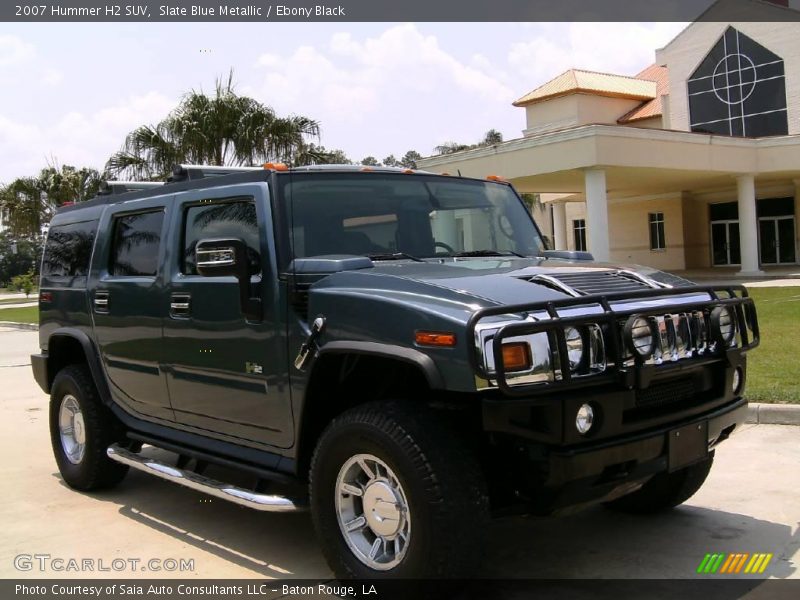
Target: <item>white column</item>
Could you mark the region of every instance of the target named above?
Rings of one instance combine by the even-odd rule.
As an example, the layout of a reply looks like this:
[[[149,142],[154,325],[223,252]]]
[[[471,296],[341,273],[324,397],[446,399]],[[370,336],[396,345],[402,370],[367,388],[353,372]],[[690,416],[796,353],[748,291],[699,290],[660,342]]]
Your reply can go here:
[[[553,227],[554,239],[553,241],[555,250],[566,250],[568,246],[566,215],[566,203],[560,202],[553,202]]]
[[[604,169],[587,169],[584,174],[587,222],[587,243],[588,249],[597,261],[609,261],[610,257],[608,222],[608,211],[606,181],[606,174]]]
[[[759,268],[758,231],[758,224],[756,214],[755,180],[753,174],[744,174],[737,177],[737,189],[740,243],[741,265],[740,275],[760,275],[764,273]]]

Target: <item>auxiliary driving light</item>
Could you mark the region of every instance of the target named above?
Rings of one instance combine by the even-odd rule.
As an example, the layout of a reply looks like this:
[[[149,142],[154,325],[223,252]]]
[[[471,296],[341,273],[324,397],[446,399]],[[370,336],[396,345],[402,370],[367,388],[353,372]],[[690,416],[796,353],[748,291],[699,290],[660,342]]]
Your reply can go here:
[[[593,424],[594,418],[593,410],[590,404],[583,403],[577,411],[575,423],[577,431],[582,435],[587,433],[591,428]]]
[[[572,371],[576,370],[582,362],[584,351],[583,339],[580,331],[573,327],[567,327],[565,330],[565,334],[569,366]]]
[[[743,378],[743,373],[741,367],[737,367],[733,373],[731,388],[734,395],[739,395],[742,390]]]
[[[650,321],[646,318],[634,315],[629,318],[624,327],[624,334],[626,342],[632,352],[644,359],[648,358],[654,353],[656,346],[656,337],[654,328]]]
[[[711,331],[713,339],[725,347],[731,346],[736,336],[736,323],[733,311],[730,307],[718,306],[711,313],[710,317]]]

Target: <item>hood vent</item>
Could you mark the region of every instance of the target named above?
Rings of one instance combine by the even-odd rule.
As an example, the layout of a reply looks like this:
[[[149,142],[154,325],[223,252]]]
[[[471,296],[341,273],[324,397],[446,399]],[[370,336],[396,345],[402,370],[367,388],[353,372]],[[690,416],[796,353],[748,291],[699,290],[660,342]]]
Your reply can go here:
[[[576,297],[581,296],[625,292],[634,292],[662,287],[660,284],[636,273],[628,271],[588,271],[553,273],[526,278],[527,280]]]

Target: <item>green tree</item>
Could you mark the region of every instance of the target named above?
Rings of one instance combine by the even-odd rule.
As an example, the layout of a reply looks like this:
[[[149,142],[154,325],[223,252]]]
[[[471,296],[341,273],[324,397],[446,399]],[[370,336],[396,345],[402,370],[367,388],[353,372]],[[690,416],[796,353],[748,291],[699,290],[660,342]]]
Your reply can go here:
[[[293,165],[330,164],[353,164],[349,157],[340,149],[328,150],[323,146],[310,143],[300,150],[296,155]]]
[[[393,154],[390,154],[390,155],[383,159],[382,164],[388,167],[396,167],[400,166],[400,163]]]
[[[0,233],[0,285],[8,284],[13,277],[27,272],[31,270],[37,270],[41,261],[42,241],[42,236],[38,235],[29,237],[25,236],[20,237],[12,235],[9,231]]]
[[[95,196],[101,181],[101,176],[97,170],[89,168],[77,168],[66,164],[60,167],[52,165],[41,170],[37,177],[21,177],[4,186],[0,186],[0,211],[11,232],[16,236],[32,236],[39,235],[44,225],[49,222],[55,209],[67,202],[80,202]]]
[[[361,165],[366,166],[380,166],[380,164],[377,159],[373,156],[368,156],[361,160]]]
[[[422,157],[417,151],[413,150],[408,150],[405,154],[400,160],[400,165],[406,168],[413,169],[417,169],[417,161],[421,159]]]
[[[473,144],[466,144],[454,142],[447,142],[434,148],[434,152],[440,155],[453,153],[483,147],[495,145],[499,144],[503,142],[503,134],[494,129],[489,129],[484,135],[480,142]]]
[[[309,163],[313,156],[307,138],[318,138],[320,129],[317,122],[307,117],[294,115],[286,117],[278,117],[273,109],[249,97],[239,95],[235,92],[232,71],[226,81],[218,79],[212,96],[193,90],[185,95],[178,105],[165,119],[154,125],[144,125],[129,133],[120,151],[111,156],[106,165],[107,171],[114,176],[150,180],[162,179],[170,173],[174,164],[184,163],[238,166],[280,161],[292,164]]]
[[[27,273],[15,276],[11,280],[11,285],[13,289],[24,292],[28,298],[31,292],[36,288],[36,279],[34,271],[30,269]]]

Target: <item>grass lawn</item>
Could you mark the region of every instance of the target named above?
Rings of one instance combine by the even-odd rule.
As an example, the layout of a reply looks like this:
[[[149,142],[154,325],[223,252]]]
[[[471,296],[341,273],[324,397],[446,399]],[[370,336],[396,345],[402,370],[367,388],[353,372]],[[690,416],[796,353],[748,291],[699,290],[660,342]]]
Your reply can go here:
[[[800,328],[800,286],[779,288],[751,288],[750,293],[756,302],[761,336],[761,345],[748,355],[748,375],[746,395],[750,401],[773,403],[800,403]],[[38,306],[21,308],[0,309],[0,320],[25,323],[38,323]]]
[[[800,287],[785,287],[783,288],[752,288],[748,290],[756,303],[761,340],[760,346],[748,354],[747,382],[745,395],[751,402],[792,403],[800,404],[800,383],[797,378],[800,373]]]
[[[38,306],[29,306],[31,307],[17,308],[8,308],[4,309],[0,308],[0,322],[4,321],[22,323],[39,323]]]

